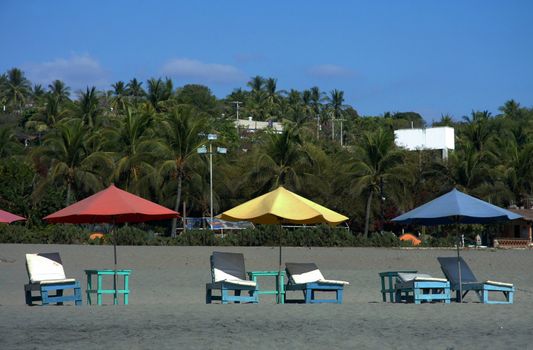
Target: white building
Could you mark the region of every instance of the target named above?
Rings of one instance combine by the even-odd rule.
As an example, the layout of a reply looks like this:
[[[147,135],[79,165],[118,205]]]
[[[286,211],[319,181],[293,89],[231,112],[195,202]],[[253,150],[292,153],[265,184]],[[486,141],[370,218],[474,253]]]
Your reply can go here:
[[[442,150],[443,159],[447,159],[448,155],[448,150],[455,150],[455,142],[454,129],[450,127],[433,127],[435,128],[417,129],[402,129],[394,131],[396,145],[411,150]]]
[[[281,123],[277,122],[259,121],[253,121],[251,116],[247,119],[239,119],[235,121],[236,126],[238,129],[245,130],[250,132],[254,132],[258,130],[263,130],[268,128],[272,128],[275,132],[280,133],[284,130]]]

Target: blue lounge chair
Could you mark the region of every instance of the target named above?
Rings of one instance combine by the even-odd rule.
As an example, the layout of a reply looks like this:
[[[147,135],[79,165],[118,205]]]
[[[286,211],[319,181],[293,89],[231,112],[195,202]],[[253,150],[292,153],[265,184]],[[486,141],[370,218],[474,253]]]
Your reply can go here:
[[[451,298],[450,283],[446,279],[438,278],[434,278],[428,274],[414,273],[398,273],[397,279],[395,285],[395,303],[408,302],[412,302],[416,304],[419,304],[423,302],[443,302],[449,304]]]
[[[26,254],[26,265],[29,279],[29,283],[24,286],[26,303],[28,305],[33,305],[35,301],[41,301],[41,305],[48,305],[53,302],[60,306],[65,302],[74,301],[75,305],[82,305],[81,289],[79,282],[74,279],[66,279],[63,267],[59,253],[41,253],[39,254]],[[73,295],[63,295],[66,290],[73,290]],[[40,294],[34,296],[32,291],[38,291]],[[49,294],[53,292],[56,294]]]
[[[211,267],[212,283],[206,284],[206,303],[209,304],[213,301],[221,301],[222,304],[228,304],[229,302],[242,303],[258,303],[258,296],[256,282],[247,280],[243,255],[238,253],[215,252],[210,256]],[[213,296],[213,290],[220,290],[220,296]],[[229,294],[233,291],[233,295]],[[244,295],[240,294],[244,291]]]
[[[461,275],[461,282],[463,294],[463,298],[468,292],[473,291],[476,293],[482,303],[487,304],[512,304],[515,290],[513,284],[492,281],[488,280],[483,282],[478,281],[466,262],[460,257]],[[441,268],[446,277],[450,282],[452,291],[456,291],[456,301],[459,301],[459,280],[457,258],[455,257],[438,257]],[[502,293],[505,299],[506,300],[490,300],[488,295],[492,293]]]
[[[288,303],[335,303],[342,304],[344,286],[349,284],[349,282],[336,280],[326,280],[315,263],[286,263],[286,271],[288,278],[288,280],[285,291],[285,302]],[[302,291],[304,298],[302,299],[287,299],[287,291]],[[316,292],[335,293],[335,299],[318,299],[316,296]]]

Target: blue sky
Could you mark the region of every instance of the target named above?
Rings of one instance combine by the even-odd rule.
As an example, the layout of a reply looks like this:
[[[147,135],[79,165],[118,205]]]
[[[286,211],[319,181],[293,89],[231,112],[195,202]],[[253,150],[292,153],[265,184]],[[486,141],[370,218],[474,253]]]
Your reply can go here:
[[[75,91],[88,85],[109,89],[111,84],[119,80],[127,81],[134,77],[143,80],[153,77],[171,77],[178,87],[188,82],[208,85],[218,97],[224,97],[235,88],[244,87],[251,76],[277,77],[279,89],[306,89],[316,85],[326,92],[335,88],[345,91],[345,100],[363,115],[379,115],[387,111],[416,111],[429,121],[439,119],[443,113],[459,119],[473,110],[487,110],[493,113],[507,100],[513,98],[526,107],[533,107],[533,27],[531,20],[533,1],[454,1],[281,1],[149,1],[119,0],[65,1],[1,0],[0,5],[0,28],[1,36],[0,73],[16,66],[23,69],[32,81],[46,86],[54,79],[64,80]]]

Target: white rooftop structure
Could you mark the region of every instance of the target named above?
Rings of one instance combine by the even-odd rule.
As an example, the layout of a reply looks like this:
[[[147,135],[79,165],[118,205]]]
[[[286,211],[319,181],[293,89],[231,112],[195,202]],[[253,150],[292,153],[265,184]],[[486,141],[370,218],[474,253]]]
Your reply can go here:
[[[258,130],[263,130],[269,128],[271,128],[278,133],[281,133],[283,130],[282,124],[278,122],[256,121],[252,120],[252,116],[247,119],[239,119],[235,121],[236,127],[240,129],[245,129],[251,132],[254,132]]]
[[[454,129],[450,127],[433,127],[435,128],[417,129],[402,129],[394,131],[395,137],[395,142],[397,146],[405,148],[409,150],[442,150],[443,158],[447,159],[448,150],[455,150],[455,140]]]

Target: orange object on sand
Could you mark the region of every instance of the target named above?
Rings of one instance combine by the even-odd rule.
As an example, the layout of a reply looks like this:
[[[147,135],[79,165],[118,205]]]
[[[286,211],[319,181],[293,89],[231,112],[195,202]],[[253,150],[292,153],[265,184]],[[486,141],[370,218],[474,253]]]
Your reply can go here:
[[[104,235],[105,234],[101,233],[95,232],[97,233],[92,233],[89,237],[90,240],[101,239],[103,239]]]
[[[422,241],[412,234],[408,233],[402,235],[398,238],[402,241],[411,241],[412,245],[415,246],[419,245],[421,242]]]

